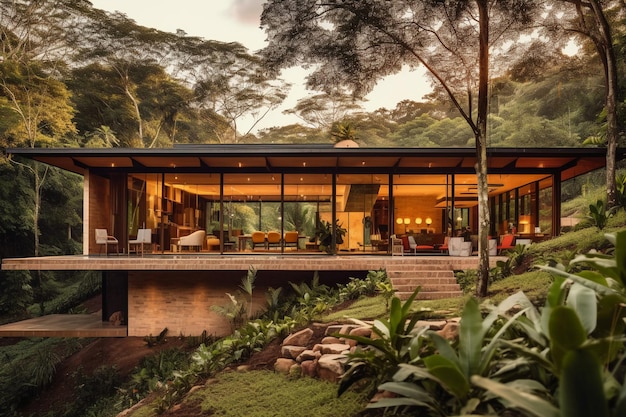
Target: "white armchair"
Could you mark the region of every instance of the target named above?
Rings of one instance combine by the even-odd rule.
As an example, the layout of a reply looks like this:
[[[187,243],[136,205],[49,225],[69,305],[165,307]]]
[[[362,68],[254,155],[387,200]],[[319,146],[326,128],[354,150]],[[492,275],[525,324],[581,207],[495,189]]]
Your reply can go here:
[[[204,243],[206,232],[203,230],[198,230],[186,236],[181,237],[179,240],[178,245],[181,249],[181,251],[183,247],[188,247],[195,248],[200,251]]]
[[[138,229],[136,239],[129,239],[128,244],[128,254],[130,254],[131,246],[135,246],[135,253],[139,249],[142,257],[144,253],[144,244],[151,245],[152,231],[151,229]]]
[[[472,252],[472,246],[471,242],[465,242],[463,237],[450,237],[448,244],[448,251],[450,256],[471,256]]]

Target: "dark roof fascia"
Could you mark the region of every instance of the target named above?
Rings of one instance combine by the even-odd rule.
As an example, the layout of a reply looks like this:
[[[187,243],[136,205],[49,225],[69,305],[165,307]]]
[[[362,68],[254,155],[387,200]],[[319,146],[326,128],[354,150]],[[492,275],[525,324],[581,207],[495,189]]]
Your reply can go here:
[[[337,148],[326,146],[263,145],[208,145],[204,146],[176,146],[172,148],[96,148],[11,148],[6,150],[7,154],[19,155],[26,157],[56,156],[75,157],[126,157],[131,158],[139,156],[170,156],[183,157],[220,156],[224,157],[235,156],[326,156],[380,156],[423,157],[427,156],[438,157],[473,157],[476,152],[474,148]],[[487,148],[487,156],[544,157],[597,157],[606,156],[606,148]],[[617,153],[618,159],[623,159],[626,154],[626,148],[618,148]]]

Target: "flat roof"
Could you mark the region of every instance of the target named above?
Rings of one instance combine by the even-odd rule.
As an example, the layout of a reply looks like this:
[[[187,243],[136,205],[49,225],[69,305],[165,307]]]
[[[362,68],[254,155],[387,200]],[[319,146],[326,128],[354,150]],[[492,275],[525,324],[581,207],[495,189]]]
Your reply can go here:
[[[177,145],[172,148],[147,149],[143,148],[108,148],[102,149],[80,148],[8,148],[7,153],[35,160],[82,175],[88,170],[102,174],[117,172],[299,172],[331,171],[335,172],[452,173],[465,173],[474,172],[476,153],[474,148],[336,148],[331,145],[264,145],[239,144],[235,145]],[[606,148],[488,148],[487,152],[489,173],[515,173],[560,172],[563,180],[603,167],[606,161]],[[617,160],[624,159],[626,149],[618,149]]]

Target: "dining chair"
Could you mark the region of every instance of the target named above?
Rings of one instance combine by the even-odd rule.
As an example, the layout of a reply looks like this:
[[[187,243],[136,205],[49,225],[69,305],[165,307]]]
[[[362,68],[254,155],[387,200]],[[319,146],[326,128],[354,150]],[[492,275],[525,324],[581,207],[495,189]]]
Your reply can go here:
[[[119,254],[119,243],[118,239],[111,235],[109,235],[107,229],[95,229],[95,240],[97,245],[100,245],[100,255],[104,246],[106,256],[108,256],[108,245],[115,245],[117,254]]]
[[[136,239],[129,239],[128,244],[128,255],[130,255],[131,250],[131,246],[135,246],[135,251],[137,254],[138,247],[143,258],[144,252],[144,245],[151,245],[152,233],[152,229],[138,229]]]

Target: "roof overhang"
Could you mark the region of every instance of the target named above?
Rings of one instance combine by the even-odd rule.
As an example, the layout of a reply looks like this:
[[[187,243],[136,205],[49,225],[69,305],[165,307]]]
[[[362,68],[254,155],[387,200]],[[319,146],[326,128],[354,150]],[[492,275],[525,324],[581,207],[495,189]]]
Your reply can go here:
[[[127,148],[98,149],[76,148],[17,148],[6,150],[9,154],[42,162],[78,174],[84,174],[87,170],[104,175],[122,172],[322,172],[348,172],[437,173],[473,173],[476,162],[476,152],[474,148],[335,148],[329,145],[179,145],[172,148],[147,149]],[[487,153],[489,173],[561,173],[561,179],[565,180],[605,166],[606,162],[606,150],[602,148],[488,148]],[[618,149],[617,160],[624,159],[626,149]]]

